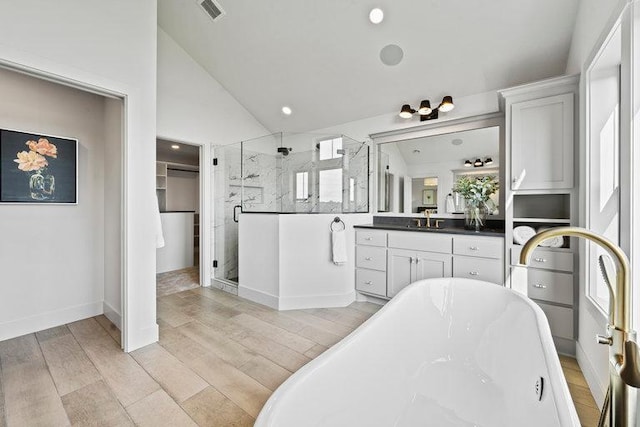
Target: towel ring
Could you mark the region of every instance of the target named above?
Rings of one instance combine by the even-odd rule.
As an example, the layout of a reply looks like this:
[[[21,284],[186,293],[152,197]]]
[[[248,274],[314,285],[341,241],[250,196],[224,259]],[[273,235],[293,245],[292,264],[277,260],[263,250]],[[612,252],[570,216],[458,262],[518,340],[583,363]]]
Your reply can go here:
[[[341,231],[346,229],[346,225],[345,224],[339,217],[335,217],[331,223],[330,225],[330,229],[332,232],[335,231]],[[342,230],[338,230],[334,229],[334,225],[336,225],[337,224],[342,224]]]

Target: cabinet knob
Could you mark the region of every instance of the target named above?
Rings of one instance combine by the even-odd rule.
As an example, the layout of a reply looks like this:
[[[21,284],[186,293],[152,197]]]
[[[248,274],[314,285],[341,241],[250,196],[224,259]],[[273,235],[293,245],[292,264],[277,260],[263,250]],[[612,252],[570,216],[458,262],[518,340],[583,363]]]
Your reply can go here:
[[[365,281],[367,282],[363,282],[368,285],[372,285],[374,283],[371,281]]]
[[[367,237],[363,240],[370,241],[372,240],[372,237]]]
[[[532,286],[535,288],[541,289],[545,289],[548,287],[545,285],[540,284],[536,284]]]
[[[518,178],[513,178],[512,181],[515,185],[518,181]]]
[[[477,276],[480,274],[476,271],[472,271],[468,273],[470,274],[469,275],[473,276]]]
[[[371,261],[373,259],[370,257],[365,257],[366,262],[367,261]]]
[[[476,246],[472,246],[468,248],[473,251],[477,251],[480,249]]]
[[[538,257],[536,258],[534,258],[534,260],[535,262],[544,263],[546,262],[546,259]]]

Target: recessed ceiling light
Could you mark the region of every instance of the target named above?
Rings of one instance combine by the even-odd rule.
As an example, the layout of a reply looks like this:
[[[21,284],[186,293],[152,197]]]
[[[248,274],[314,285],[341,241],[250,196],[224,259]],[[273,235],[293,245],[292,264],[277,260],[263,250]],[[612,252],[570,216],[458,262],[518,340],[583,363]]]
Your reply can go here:
[[[172,144],[174,145],[171,145],[171,148],[175,150],[181,149],[180,148],[180,146],[176,144]]]
[[[378,24],[382,22],[384,18],[384,13],[381,9],[377,8],[375,8],[370,11],[369,17],[370,21],[374,24]]]
[[[458,138],[457,139],[453,139],[451,142],[452,145],[457,146],[461,145],[463,144],[463,140]]]
[[[283,106],[282,109],[282,113],[286,115],[290,115],[292,114],[292,110],[291,108],[287,106]]]
[[[418,149],[414,149],[413,152],[415,154],[420,154],[421,152],[422,151]]]

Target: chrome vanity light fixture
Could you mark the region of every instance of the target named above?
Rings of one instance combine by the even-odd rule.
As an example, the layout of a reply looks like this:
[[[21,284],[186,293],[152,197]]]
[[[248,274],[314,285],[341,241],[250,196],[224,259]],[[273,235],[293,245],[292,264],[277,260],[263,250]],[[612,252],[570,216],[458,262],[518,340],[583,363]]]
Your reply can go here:
[[[486,157],[484,161],[485,166],[486,165],[490,165],[493,164],[493,161],[491,157]]]
[[[479,158],[478,158],[474,161],[473,166],[476,167],[480,167],[484,166],[484,162]]]
[[[437,108],[433,109],[431,107],[430,100],[422,100],[418,109],[418,110],[413,109],[409,104],[404,104],[401,109],[399,116],[404,119],[409,119],[417,112],[420,116],[420,121],[430,120],[438,118],[438,112],[449,112],[455,108],[452,97],[450,96],[445,96]]]
[[[464,165],[466,167],[470,167],[472,166],[472,162],[469,160],[465,160]]]

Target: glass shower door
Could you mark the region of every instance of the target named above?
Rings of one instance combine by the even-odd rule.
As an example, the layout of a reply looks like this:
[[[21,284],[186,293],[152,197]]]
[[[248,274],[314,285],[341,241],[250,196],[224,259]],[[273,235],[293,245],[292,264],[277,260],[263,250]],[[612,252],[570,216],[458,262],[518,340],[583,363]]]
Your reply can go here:
[[[214,148],[214,157],[217,163],[213,168],[213,186],[214,246],[213,250],[214,256],[213,275],[218,287],[222,288],[226,285],[238,286],[238,224],[242,193],[241,164],[241,143]]]

